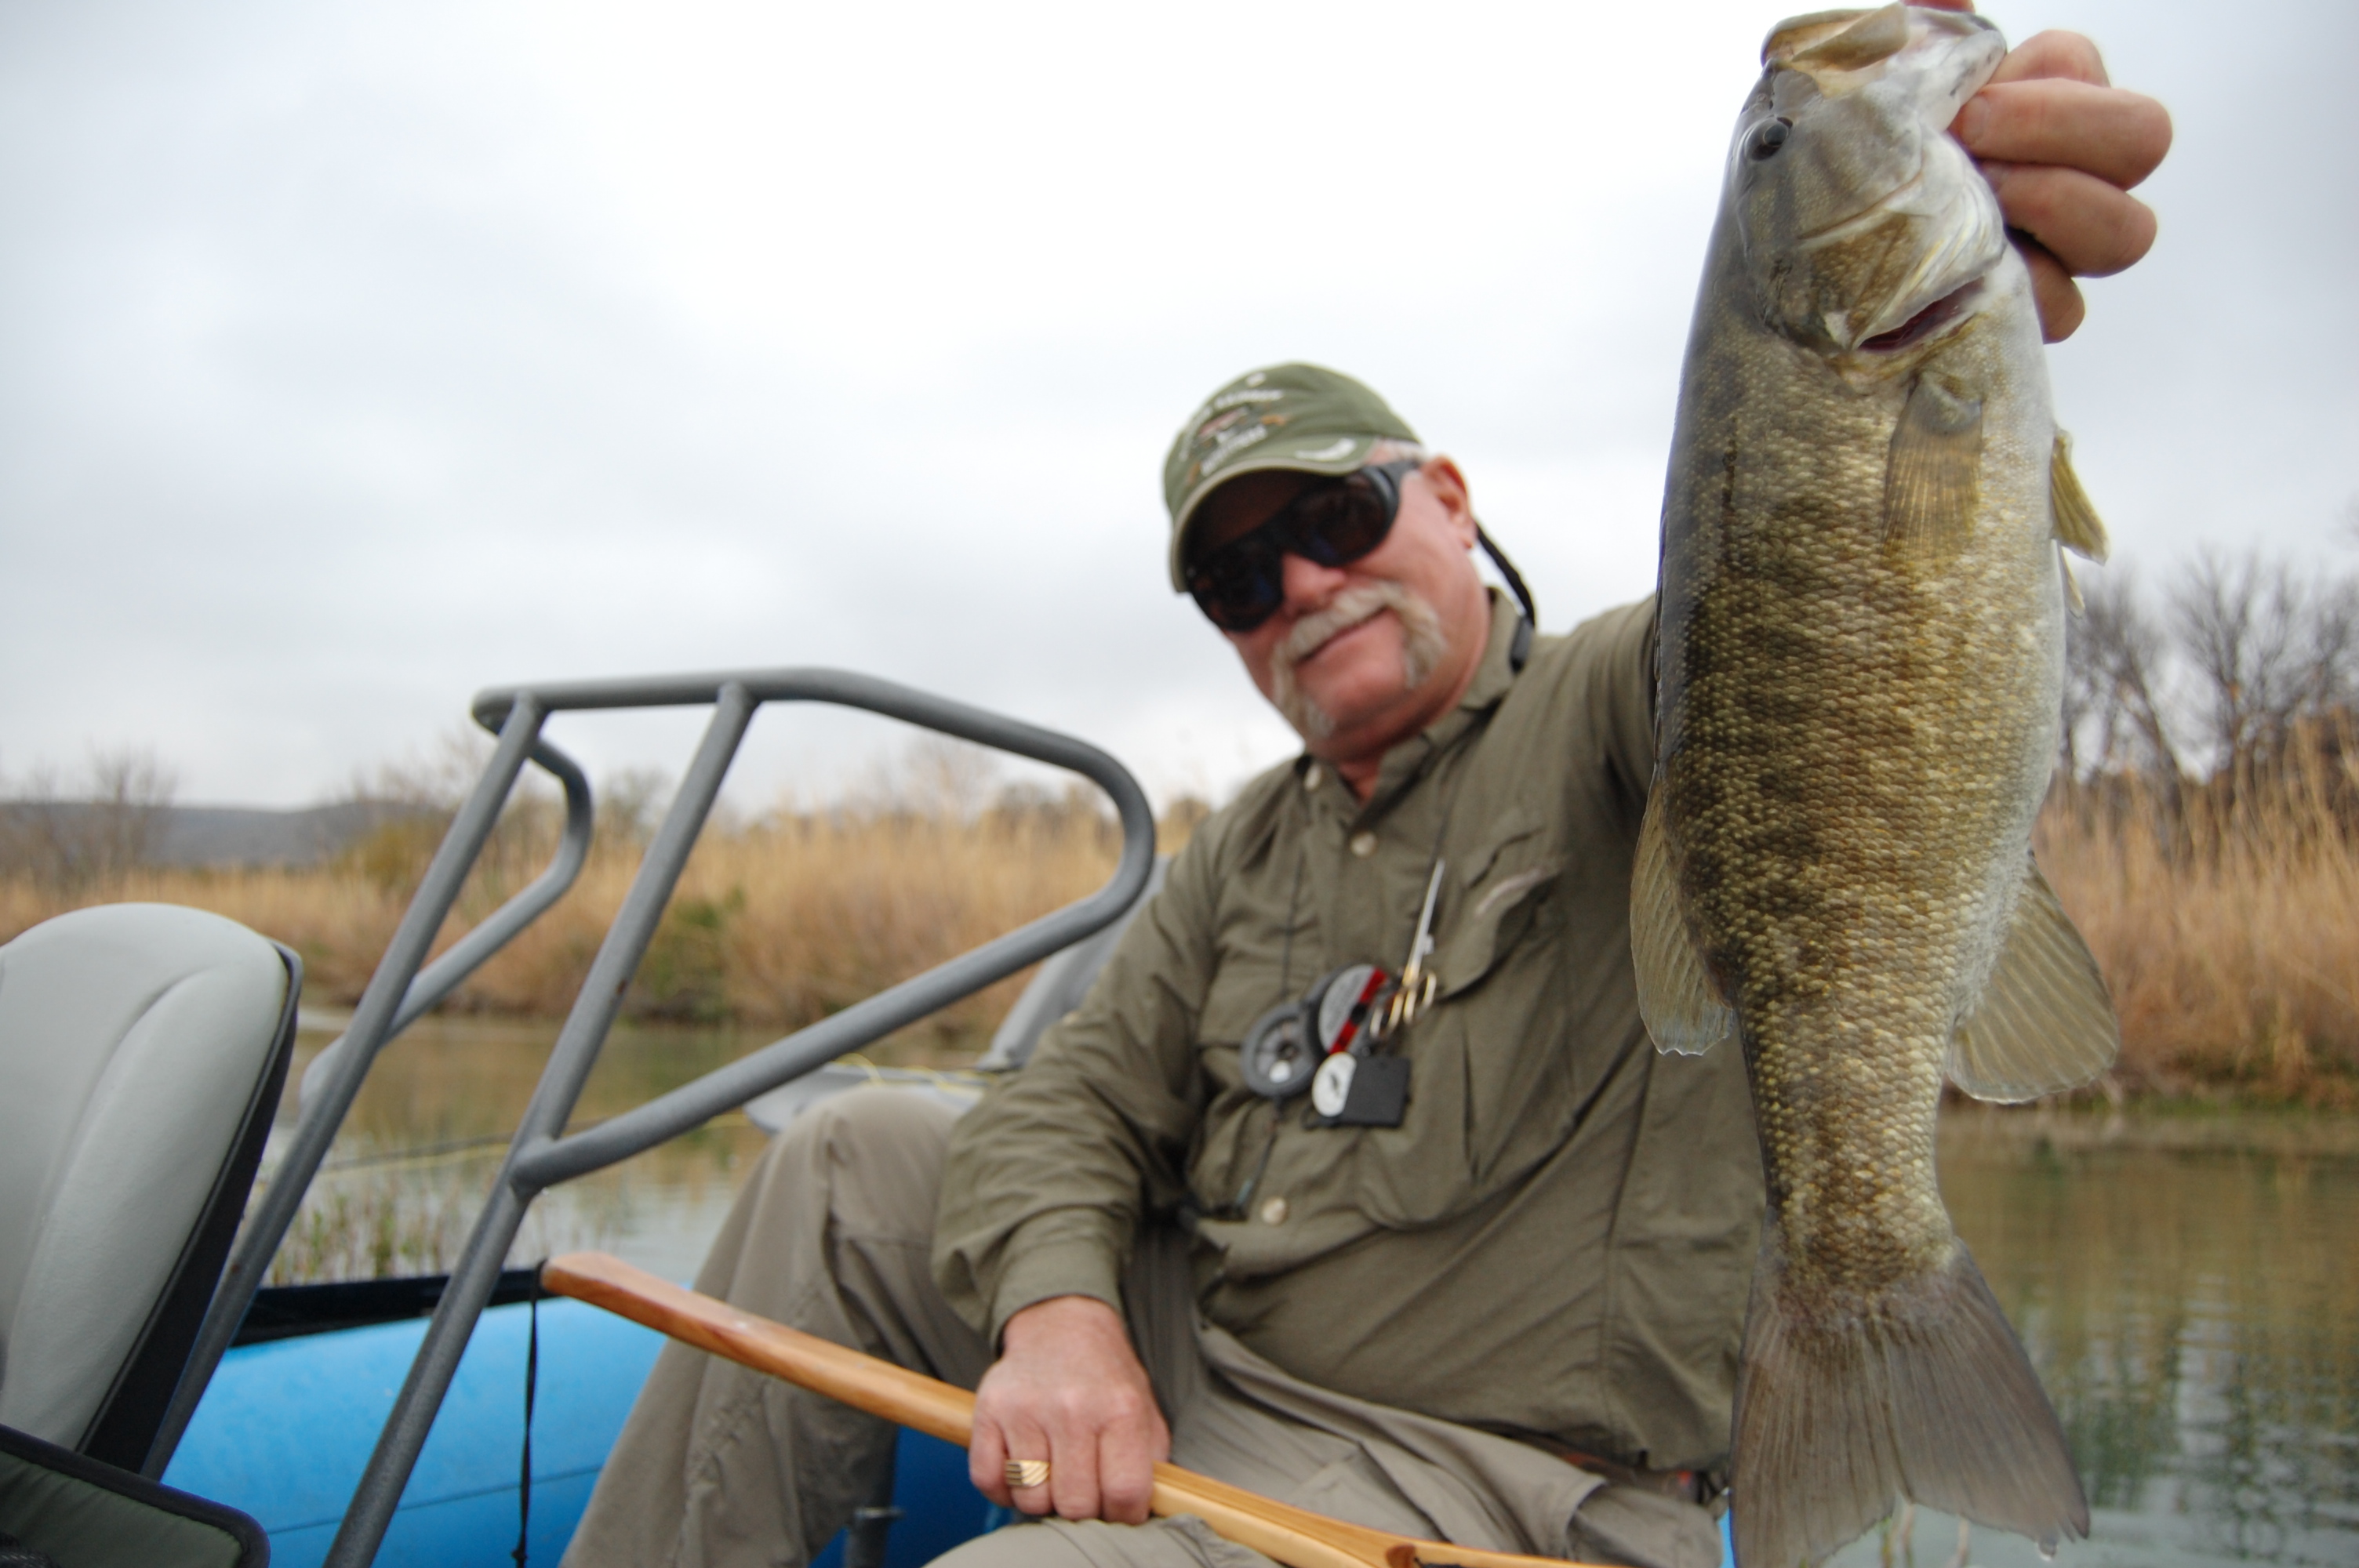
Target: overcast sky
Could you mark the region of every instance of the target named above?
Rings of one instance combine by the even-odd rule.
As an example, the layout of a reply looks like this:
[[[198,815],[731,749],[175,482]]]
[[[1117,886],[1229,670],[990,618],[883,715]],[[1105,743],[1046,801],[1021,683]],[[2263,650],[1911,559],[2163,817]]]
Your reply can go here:
[[[1206,392],[1252,364],[1309,357],[1365,377],[1468,471],[1479,514],[1527,571],[1550,630],[1647,591],[1680,355],[1726,139],[1776,5],[942,5],[82,3],[0,7],[0,779],[107,747],[153,745],[192,801],[301,805],[451,730],[478,687],[536,678],[823,663],[878,673],[1075,732],[1124,757],[1153,791],[1222,794],[1293,746],[1213,634],[1163,580],[1159,463],[1173,429]],[[2013,38],[2063,26],[2097,38],[2118,81],[2160,96],[2177,119],[2177,149],[2147,189],[2163,236],[2147,264],[2092,287],[2089,326],[2049,355],[2060,412],[2122,559],[2160,568],[2206,541],[2359,566],[2345,520],[2359,501],[2359,5],[2027,0],[1989,10]],[[822,792],[896,741],[890,726],[772,712],[757,724],[734,793]],[[692,723],[564,719],[551,730],[598,772],[682,763]]]

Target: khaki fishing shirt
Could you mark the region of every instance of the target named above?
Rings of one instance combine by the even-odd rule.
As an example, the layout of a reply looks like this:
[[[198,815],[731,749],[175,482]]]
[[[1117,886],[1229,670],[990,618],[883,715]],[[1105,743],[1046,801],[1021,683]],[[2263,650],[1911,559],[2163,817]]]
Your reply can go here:
[[[1740,1052],[1677,1058],[1655,1052],[1638,1013],[1628,938],[1628,883],[1651,768],[1652,602],[1607,612],[1561,637],[1537,637],[1520,674],[1508,662],[1516,612],[1495,595],[1485,658],[1459,707],[1387,754],[1367,803],[1307,756],[1269,771],[1200,827],[1080,1006],[958,1126],[945,1174],[933,1265],[951,1303],[993,1340],[1014,1312],[1051,1296],[1083,1293],[1121,1308],[1119,1284],[1141,1225],[1189,1224],[1200,1310],[1253,1350],[1307,1382],[1367,1400],[1656,1470],[1723,1467],[1737,1352],[1764,1198]],[[1411,1062],[1407,1114],[1398,1128],[1311,1128],[1305,1096],[1275,1105],[1241,1084],[1237,1045],[1255,1019],[1341,964],[1369,961],[1397,974],[1406,960],[1438,847],[1445,869],[1435,917],[1436,1003],[1386,1044]]]

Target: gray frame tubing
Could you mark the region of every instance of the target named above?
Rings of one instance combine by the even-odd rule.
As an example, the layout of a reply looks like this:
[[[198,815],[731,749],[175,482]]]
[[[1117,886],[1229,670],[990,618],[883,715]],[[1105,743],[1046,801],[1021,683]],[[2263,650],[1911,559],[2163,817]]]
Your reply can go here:
[[[566,710],[712,705],[714,713],[662,825],[650,843],[549,1058],[500,1174],[458,1261],[325,1560],[331,1568],[361,1568],[374,1560],[446,1391],[530,1202],[546,1187],[633,1156],[1072,944],[1120,917],[1146,887],[1154,857],[1154,822],[1143,791],[1112,756],[1076,740],[879,679],[824,668],[565,684],[484,692],[473,706],[477,721],[500,728],[501,744],[478,790],[512,780],[525,743],[549,713]],[[1093,894],[595,1127],[566,1137],[563,1129],[756,707],[770,701],[818,701],[860,708],[1079,773],[1113,799],[1125,837],[1120,862],[1110,882]]]
[[[152,1478],[161,1477],[222,1357],[234,1340],[285,1234],[376,1054],[560,898],[571,887],[586,860],[594,822],[591,787],[580,767],[561,751],[537,737],[538,717],[522,722],[514,745],[506,732],[473,794],[458,814],[344,1033],[314,1062],[327,1064],[317,1098],[304,1108],[287,1154],[277,1165],[237,1238],[144,1470]],[[526,755],[561,784],[566,801],[566,824],[550,864],[535,880],[420,973],[419,965],[495,824]]]

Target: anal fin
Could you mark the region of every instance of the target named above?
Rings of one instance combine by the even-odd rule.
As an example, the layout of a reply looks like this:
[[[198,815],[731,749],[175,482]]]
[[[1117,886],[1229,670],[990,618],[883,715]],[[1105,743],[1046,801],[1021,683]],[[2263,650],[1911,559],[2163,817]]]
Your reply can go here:
[[[1631,912],[1631,939],[1642,1018],[1659,1051],[1682,1054],[1700,1054],[1734,1033],[1734,1013],[1721,998],[1690,936],[1682,911],[1658,790],[1647,806],[1633,875]]]
[[[1952,1083],[1973,1098],[2018,1103],[2083,1084],[2107,1070],[2119,1053],[2119,1027],[2097,963],[2035,864],[2027,862],[2023,883],[1999,958],[1981,995],[1955,1028],[1944,1066]]]
[[[1958,393],[1932,378],[1920,374],[1912,385],[1891,439],[1885,489],[1885,536],[1888,546],[1910,553],[1953,551],[1962,543],[1971,530],[1979,495],[1983,414],[1983,400]]]
[[[2101,564],[2109,555],[2110,546],[2106,531],[2070,462],[2071,438],[2060,429],[2055,434],[2050,468],[2050,502],[2053,535],[2064,547]]]

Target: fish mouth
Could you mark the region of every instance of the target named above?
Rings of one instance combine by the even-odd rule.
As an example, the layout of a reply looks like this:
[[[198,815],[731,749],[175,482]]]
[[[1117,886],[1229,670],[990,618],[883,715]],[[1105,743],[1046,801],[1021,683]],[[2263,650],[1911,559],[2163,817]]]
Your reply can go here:
[[[1983,288],[1983,279],[1976,278],[1926,306],[1897,328],[1866,338],[1858,344],[1859,351],[1886,353],[1907,349],[1927,339],[1963,315]]]

